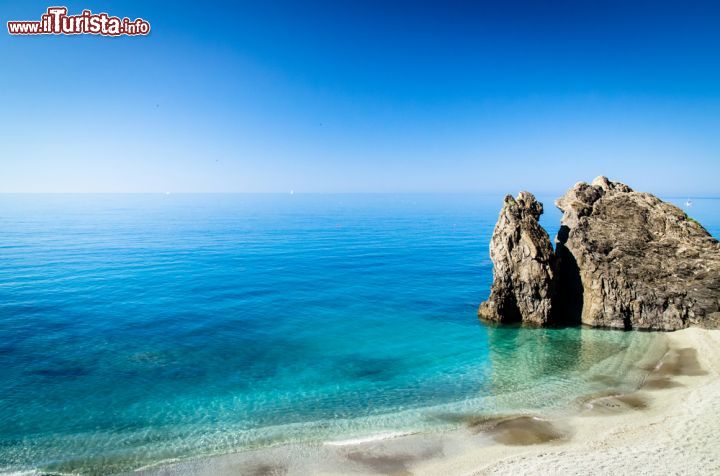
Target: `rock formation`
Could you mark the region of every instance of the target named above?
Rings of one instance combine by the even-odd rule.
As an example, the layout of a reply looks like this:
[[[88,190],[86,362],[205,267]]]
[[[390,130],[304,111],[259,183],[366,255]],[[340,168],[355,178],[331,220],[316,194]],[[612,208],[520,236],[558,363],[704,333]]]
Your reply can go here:
[[[673,330],[691,326],[720,327],[720,244],[702,226],[676,207],[646,193],[635,192],[626,185],[599,177],[590,184],[579,182],[555,203],[563,214],[554,252],[548,249],[541,233],[537,233],[531,222],[538,228],[537,215],[527,211],[513,213],[514,206],[506,201],[493,235],[491,250],[495,276],[490,298],[480,306],[479,317],[503,322],[520,321],[536,324],[578,324],[625,329]],[[524,237],[540,251],[533,257],[511,251]],[[542,206],[533,198],[533,209],[542,211]],[[513,309],[511,295],[519,304]],[[518,198],[522,197],[533,196],[524,192]],[[525,302],[534,299],[535,305]]]
[[[515,322],[524,321],[539,325],[549,324],[552,316],[552,305],[554,290],[554,253],[547,233],[540,225],[538,220],[543,211],[542,206],[531,193],[521,192],[516,199],[509,195],[505,197],[503,206],[491,240],[490,253],[494,266],[494,281],[489,299],[480,306],[479,315],[484,319],[503,322]]]

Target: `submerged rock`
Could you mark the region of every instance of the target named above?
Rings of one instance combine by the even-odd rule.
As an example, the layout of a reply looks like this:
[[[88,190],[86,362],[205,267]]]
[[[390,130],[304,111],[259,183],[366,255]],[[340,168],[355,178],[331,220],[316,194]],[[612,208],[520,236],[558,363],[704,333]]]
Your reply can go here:
[[[541,245],[541,272],[534,260],[503,252],[503,244],[513,244],[511,237],[527,235],[541,238],[542,234],[530,233],[529,219],[507,219],[507,199],[494,233],[491,250],[495,274],[491,298],[480,306],[479,317],[505,322],[518,320],[535,324],[578,324],[625,329],[673,330],[695,325],[715,328],[720,327],[720,243],[680,209],[648,193],[636,192],[624,184],[599,177],[590,184],[579,182],[555,203],[563,214],[554,252]],[[511,295],[523,298],[524,306],[497,306],[496,299]],[[526,303],[533,295],[536,301],[535,305]],[[546,292],[534,294],[526,291],[537,289]]]
[[[489,299],[480,306],[479,316],[484,319],[502,322],[531,322],[538,325],[548,324],[552,315],[552,299],[554,291],[554,254],[548,234],[540,225],[538,220],[543,211],[543,205],[529,192],[521,192],[516,199],[509,195],[505,197],[504,205],[502,209],[491,240],[490,255],[494,265],[494,281]]]

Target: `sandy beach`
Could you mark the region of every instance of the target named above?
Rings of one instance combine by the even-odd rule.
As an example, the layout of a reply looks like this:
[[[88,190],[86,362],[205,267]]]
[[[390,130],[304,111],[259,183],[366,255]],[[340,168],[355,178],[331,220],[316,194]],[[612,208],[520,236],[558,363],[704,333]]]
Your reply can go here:
[[[414,474],[511,474],[716,474],[720,471],[720,424],[720,332],[692,328],[668,334],[669,350],[656,370],[650,374],[643,387],[635,393],[621,397],[588,401],[586,410],[564,422],[573,431],[568,441],[521,447],[495,445],[472,452],[456,459],[418,466]]]
[[[661,360],[654,363],[641,388],[630,394],[616,394],[612,390],[580,400],[575,409],[562,415],[510,415],[505,417],[469,419],[463,430],[382,438],[377,440],[348,442],[291,448],[279,447],[170,464],[136,472],[142,474],[316,474],[475,475],[498,474],[714,474],[720,473],[720,459],[718,448],[720,437],[720,332],[693,328],[666,334],[667,349]]]

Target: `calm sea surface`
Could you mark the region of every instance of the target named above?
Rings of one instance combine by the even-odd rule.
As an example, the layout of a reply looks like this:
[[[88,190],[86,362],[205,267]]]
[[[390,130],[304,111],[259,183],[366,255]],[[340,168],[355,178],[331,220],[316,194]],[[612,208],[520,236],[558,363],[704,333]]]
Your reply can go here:
[[[566,405],[579,395],[598,388],[599,375],[617,376],[618,386],[632,387],[640,377],[632,366],[650,345],[653,334],[583,329],[543,330],[487,327],[476,320],[477,305],[487,296],[493,275],[487,247],[502,200],[501,196],[453,195],[0,195],[0,471],[39,470],[61,472],[100,473],[127,470],[169,459],[201,456],[287,442],[317,442],[453,426],[452,412],[502,412]],[[688,211],[715,235],[720,235],[720,200],[697,199]],[[547,206],[543,222],[553,236],[560,217],[548,197],[541,197]]]

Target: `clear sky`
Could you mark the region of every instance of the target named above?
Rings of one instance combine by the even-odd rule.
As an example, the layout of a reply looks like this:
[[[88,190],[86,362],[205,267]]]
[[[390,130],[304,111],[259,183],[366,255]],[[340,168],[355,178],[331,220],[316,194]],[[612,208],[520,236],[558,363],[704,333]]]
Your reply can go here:
[[[72,15],[86,9],[150,21],[153,31],[148,37],[42,36],[10,37],[4,24],[9,20],[36,20],[54,2],[0,1],[0,58],[0,191],[145,192],[514,192],[559,193],[577,181],[604,174],[640,189],[667,195],[720,195],[720,3],[644,1],[420,2],[364,1],[225,2],[65,1]]]

